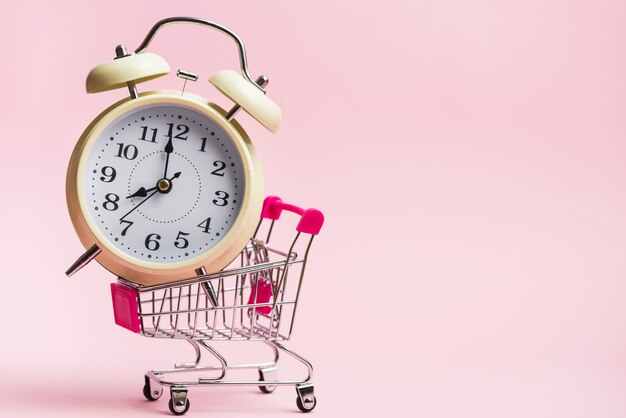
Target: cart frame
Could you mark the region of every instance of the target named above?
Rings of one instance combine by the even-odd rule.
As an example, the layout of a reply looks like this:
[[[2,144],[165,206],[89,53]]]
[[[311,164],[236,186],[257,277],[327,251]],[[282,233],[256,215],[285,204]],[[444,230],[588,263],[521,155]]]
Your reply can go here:
[[[188,390],[192,387],[207,387],[212,385],[257,386],[263,393],[272,393],[277,386],[294,386],[297,392],[296,405],[302,412],[310,412],[316,405],[313,382],[313,366],[309,361],[281,343],[291,337],[299,298],[309,253],[314,238],[319,232],[324,221],[322,213],[315,209],[305,209],[285,203],[279,197],[271,196],[265,199],[261,216],[253,237],[230,268],[207,275],[205,270],[199,269],[195,277],[171,283],[147,286],[134,283],[121,278],[111,285],[116,324],[150,338],[184,339],[194,348],[195,360],[187,363],[176,363],[173,368],[152,369],[146,372],[143,393],[148,400],[160,399],[164,386],[170,389],[169,409],[175,415],[182,415],[189,410]],[[208,342],[213,341],[261,341],[272,349],[273,356],[270,361],[252,363],[232,364]],[[296,234],[287,251],[282,251],[269,245],[275,224],[285,210],[301,215]],[[278,380],[277,371],[281,352],[291,357],[305,367],[307,375],[298,379]],[[236,369],[258,369],[258,379],[238,380],[229,378],[229,372]],[[217,360],[217,364],[203,366],[202,359],[204,350]],[[212,376],[202,376],[195,379],[175,379],[174,376],[209,372]],[[304,247],[304,255],[300,258],[296,250]],[[257,238],[267,229],[264,241]],[[294,273],[298,275],[295,281],[289,279]],[[301,240],[303,235],[308,236],[308,240]],[[270,220],[268,228],[263,228],[266,223]]]

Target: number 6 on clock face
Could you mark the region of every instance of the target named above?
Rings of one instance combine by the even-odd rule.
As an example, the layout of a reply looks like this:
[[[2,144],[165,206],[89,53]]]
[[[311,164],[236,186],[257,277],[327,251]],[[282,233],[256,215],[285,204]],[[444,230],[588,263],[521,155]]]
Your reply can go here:
[[[155,284],[193,276],[196,268],[203,266],[210,271],[217,271],[229,263],[240,251],[253,232],[260,210],[262,195],[262,174],[253,148],[246,135],[236,122],[227,121],[222,110],[198,97],[166,92],[158,92],[120,102],[100,115],[84,133],[74,150],[68,171],[67,192],[70,215],[81,240],[86,247],[96,244],[103,250],[96,260],[116,274],[142,284]]]

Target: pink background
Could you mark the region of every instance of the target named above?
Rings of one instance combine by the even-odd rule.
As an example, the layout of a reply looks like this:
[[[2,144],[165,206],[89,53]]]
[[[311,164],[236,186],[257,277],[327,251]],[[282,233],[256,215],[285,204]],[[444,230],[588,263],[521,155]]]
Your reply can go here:
[[[235,29],[247,44],[252,74],[270,75],[269,95],[283,108],[284,124],[274,137],[244,114],[239,118],[255,142],[265,166],[268,193],[325,211],[328,221],[314,248],[291,346],[316,365],[317,416],[402,417],[624,417],[626,413],[625,195],[626,67],[624,44],[626,4],[619,1],[374,1],[159,2],[117,1],[105,2],[4,2],[0,30],[3,55],[1,117],[2,228],[0,386],[2,416],[163,416],[167,408],[164,399],[150,404],[140,395],[144,370],[191,357],[184,343],[141,338],[113,325],[108,286],[114,277],[94,263],[70,280],[62,273],[82,250],[66,213],[64,193],[65,169],[72,149],[83,128],[106,106],[124,96],[124,90],[86,96],[84,78],[92,67],[111,58],[118,42],[135,48],[153,23],[166,16],[189,15],[209,18]],[[201,80],[188,88],[225,106],[230,103],[206,82],[209,75],[222,68],[237,68],[235,49],[228,39],[201,28],[168,27],[149,48],[168,59],[172,67],[200,72]],[[253,388],[225,388],[191,392],[191,416],[275,416],[296,414],[294,389],[282,388],[266,397]],[[174,76],[141,85],[139,90],[182,87]],[[237,356],[257,350],[244,346],[220,346]]]

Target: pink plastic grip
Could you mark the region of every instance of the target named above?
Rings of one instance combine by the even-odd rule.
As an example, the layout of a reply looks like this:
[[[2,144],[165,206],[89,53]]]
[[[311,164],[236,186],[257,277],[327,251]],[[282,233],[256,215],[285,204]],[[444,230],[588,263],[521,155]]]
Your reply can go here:
[[[111,290],[115,322],[116,324],[136,333],[140,333],[140,321],[137,304],[138,302],[138,295],[137,291],[121,284],[115,283],[111,283]]]
[[[324,222],[324,217],[321,211],[312,208],[306,210],[297,206],[285,203],[278,196],[268,196],[264,201],[261,217],[265,219],[278,220],[281,216],[283,209],[301,215],[301,219],[296,228],[297,231],[314,235],[318,234]]]

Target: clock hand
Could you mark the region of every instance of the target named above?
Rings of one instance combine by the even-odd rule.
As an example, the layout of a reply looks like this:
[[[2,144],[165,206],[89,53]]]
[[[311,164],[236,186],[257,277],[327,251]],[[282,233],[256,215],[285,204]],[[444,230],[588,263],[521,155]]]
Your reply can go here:
[[[167,178],[167,174],[169,161],[170,154],[174,151],[173,150],[172,138],[170,137],[167,144],[166,145],[164,150],[167,155],[166,158],[164,173],[163,178]]]
[[[144,203],[158,192],[158,190],[155,190],[143,200],[138,204],[134,207],[128,212],[119,219],[120,221],[124,220],[127,216],[139,207]]]
[[[146,197],[148,192],[156,189],[156,187],[155,187],[148,189],[143,188],[145,187],[140,187],[136,192],[126,197],[127,199],[135,197]]]
[[[160,190],[158,184],[157,186],[147,189],[143,188],[145,187],[140,187],[136,192],[126,197],[128,200],[128,198],[139,197],[146,197],[148,193],[158,189]],[[167,180],[171,182],[173,179],[180,177],[181,173],[182,172],[178,172],[174,174],[172,178],[168,179]]]

